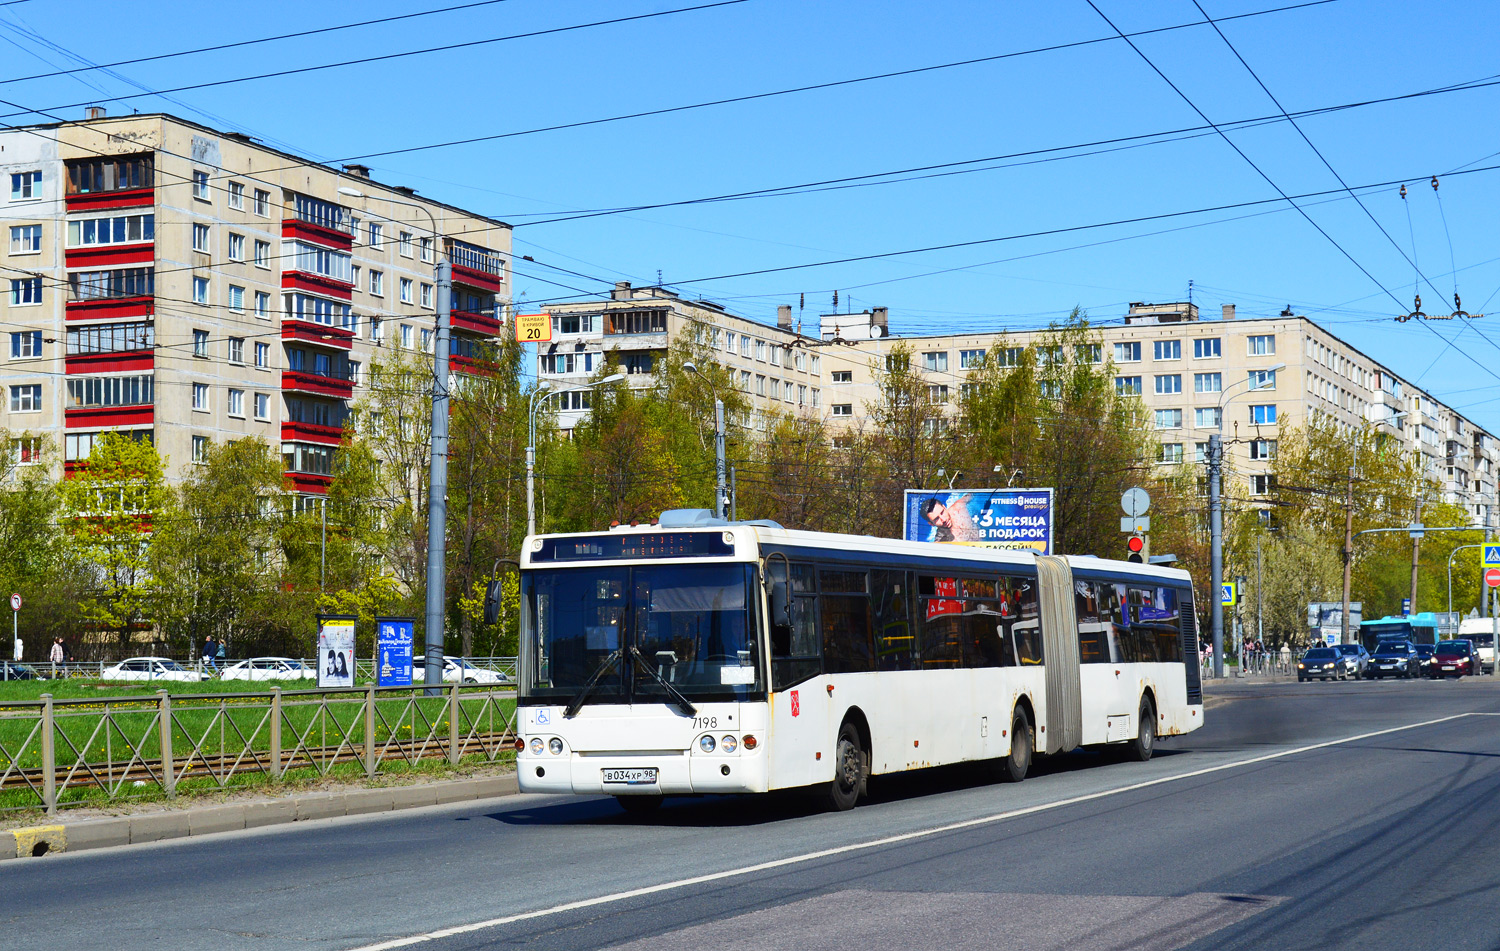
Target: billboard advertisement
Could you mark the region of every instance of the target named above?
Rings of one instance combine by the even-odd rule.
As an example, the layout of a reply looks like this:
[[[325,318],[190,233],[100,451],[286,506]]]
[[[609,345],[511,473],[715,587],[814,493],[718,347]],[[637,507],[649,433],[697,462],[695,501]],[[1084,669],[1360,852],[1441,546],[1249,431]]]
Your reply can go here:
[[[382,617],[376,619],[376,648],[375,665],[377,686],[411,686],[413,674],[414,619]]]
[[[317,638],[317,683],[320,688],[339,687],[353,687],[355,679],[355,618],[351,616],[318,616],[319,626]]]
[[[1041,554],[1052,554],[1053,490],[1049,488],[906,491],[904,508],[905,540],[961,544],[974,546],[1031,551]]]

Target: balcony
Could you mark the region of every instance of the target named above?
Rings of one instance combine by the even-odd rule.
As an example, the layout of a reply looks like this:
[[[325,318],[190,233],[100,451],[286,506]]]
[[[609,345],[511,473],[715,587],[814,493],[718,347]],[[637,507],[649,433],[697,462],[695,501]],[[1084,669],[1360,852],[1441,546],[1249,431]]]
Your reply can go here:
[[[288,393],[298,393],[344,400],[353,398],[354,382],[345,376],[321,375],[306,371],[284,370],[282,374],[282,390]]]
[[[447,239],[449,260],[452,268],[452,277],[455,283],[465,284],[492,293],[498,293],[503,285],[505,271],[503,258],[499,253],[452,239]]]
[[[296,318],[283,318],[280,338],[284,341],[295,341],[342,351],[351,351],[355,333],[350,330]]]
[[[130,371],[141,372],[151,372],[154,368],[154,349],[113,352],[101,352],[82,354],[68,354],[65,359],[65,373],[71,375],[122,372]]]
[[[285,442],[302,442],[328,446],[337,446],[343,438],[343,431],[341,427],[294,421],[289,421],[281,423],[281,439]]]
[[[501,329],[501,324],[499,320],[490,315],[474,312],[454,310],[450,314],[452,328],[456,330],[467,331],[489,337],[499,336]]]
[[[71,408],[65,409],[65,428],[70,430],[75,429],[90,429],[115,428],[154,425],[154,404],[149,404],[121,406],[98,406]]]

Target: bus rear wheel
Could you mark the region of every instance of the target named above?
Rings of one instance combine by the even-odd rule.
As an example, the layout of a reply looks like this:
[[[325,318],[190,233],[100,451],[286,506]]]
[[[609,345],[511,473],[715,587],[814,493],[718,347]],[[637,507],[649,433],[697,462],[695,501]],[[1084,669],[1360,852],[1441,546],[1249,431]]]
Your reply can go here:
[[[617,801],[626,814],[632,816],[645,816],[654,813],[662,804],[664,797],[659,795],[624,795],[615,797]]]
[[[1014,711],[1011,728],[1011,752],[1000,761],[1000,777],[1007,782],[1018,783],[1023,781],[1029,770],[1034,746],[1032,729],[1025,711],[1018,706]]]
[[[826,789],[826,803],[833,811],[845,811],[853,808],[857,803],[864,786],[865,754],[859,732],[852,722],[845,721],[840,728],[836,744],[834,760],[835,776]]]
[[[1156,714],[1150,699],[1143,699],[1138,715],[1138,736],[1127,744],[1125,759],[1133,761],[1144,762],[1150,759],[1154,750]]]

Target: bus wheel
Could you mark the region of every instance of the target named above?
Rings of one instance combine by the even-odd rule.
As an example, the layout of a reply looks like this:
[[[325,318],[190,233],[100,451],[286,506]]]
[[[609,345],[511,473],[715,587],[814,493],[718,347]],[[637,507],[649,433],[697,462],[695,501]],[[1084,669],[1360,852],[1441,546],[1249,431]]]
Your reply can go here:
[[[1011,730],[1011,749],[1009,754],[1001,760],[1001,777],[1008,782],[1018,783],[1024,779],[1030,767],[1034,745],[1032,729],[1025,711],[1018,706],[1014,709]]]
[[[1155,711],[1150,699],[1143,699],[1138,716],[1138,736],[1126,745],[1126,759],[1142,762],[1148,761],[1151,757],[1154,749],[1155,731]]]
[[[865,757],[859,733],[853,723],[846,720],[841,726],[838,736],[834,760],[835,778],[827,785],[826,802],[833,811],[847,811],[856,805],[863,787]]]
[[[654,813],[662,804],[664,797],[659,795],[630,795],[626,796],[616,796],[617,801],[626,814],[633,816],[645,816]]]

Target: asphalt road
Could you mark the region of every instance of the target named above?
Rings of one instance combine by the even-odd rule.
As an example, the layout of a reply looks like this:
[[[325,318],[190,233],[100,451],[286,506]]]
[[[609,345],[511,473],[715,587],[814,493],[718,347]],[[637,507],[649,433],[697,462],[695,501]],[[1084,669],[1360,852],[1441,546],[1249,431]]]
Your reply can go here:
[[[1028,949],[1223,948],[1500,949],[1500,686],[1487,679],[1466,681],[1235,685],[1213,691],[1205,728],[1163,745],[1149,764],[1127,764],[1086,752],[1047,760],[1020,786],[991,785],[975,770],[954,768],[874,782],[870,801],[849,814],[821,814],[796,795],[674,801],[644,823],[626,819],[612,800],[523,797],[0,864],[0,933],[9,947],[154,949],[355,948],[406,946],[436,951],[523,946],[532,951],[739,949]]]

